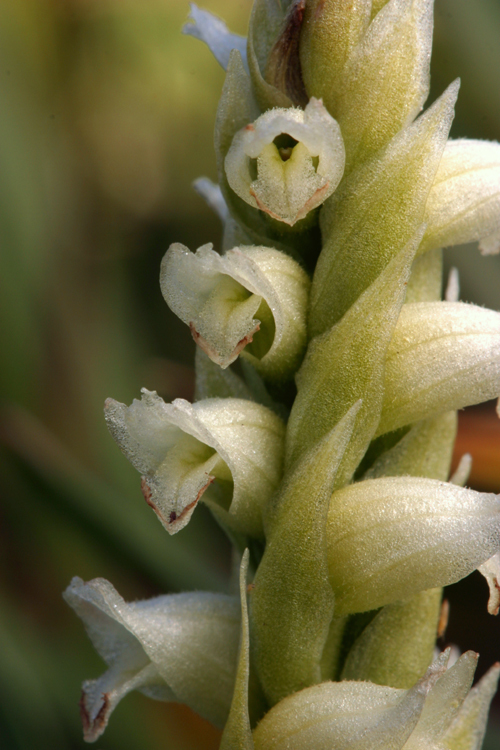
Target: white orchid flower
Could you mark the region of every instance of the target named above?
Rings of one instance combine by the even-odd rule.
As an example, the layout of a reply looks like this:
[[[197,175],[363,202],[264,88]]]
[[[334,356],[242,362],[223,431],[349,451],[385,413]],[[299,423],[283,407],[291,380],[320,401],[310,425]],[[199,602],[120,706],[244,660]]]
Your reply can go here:
[[[147,600],[127,603],[107,580],[99,578],[86,583],[76,576],[64,593],[64,598],[83,621],[94,646],[109,668],[100,678],[83,682],[81,712],[85,739],[92,743],[103,733],[110,715],[120,700],[131,690],[138,690],[151,698],[184,703],[219,727],[223,726],[229,712],[235,676],[240,626],[240,606],[237,598],[205,592],[166,595]]]
[[[427,227],[419,252],[447,246],[479,241],[479,248],[483,254],[494,254],[500,252],[500,144],[495,142],[461,139],[447,142],[427,203],[425,220]]]
[[[441,412],[461,408],[497,397],[500,393],[500,313],[461,302],[423,302],[407,304],[403,306],[388,349],[385,366],[384,405],[377,433],[382,434]]]
[[[260,209],[276,219],[292,226],[329,197],[338,185],[343,174],[345,162],[345,151],[339,126],[318,99],[311,98],[305,109],[294,108],[269,110],[236,134],[225,159],[225,171],[230,187],[250,205]]]
[[[429,669],[424,677],[410,691],[377,685],[369,682],[325,682],[289,695],[273,707],[259,724],[253,734],[255,750],[340,750],[401,750],[415,727],[422,712],[427,695],[445,668],[442,660],[438,660]]]
[[[156,393],[143,389],[141,401],[135,399],[130,407],[111,399],[106,401],[105,416],[110,432],[134,467],[143,474],[142,489],[145,498],[169,533],[176,533],[187,524],[198,502],[205,493],[228,511],[240,531],[258,537],[262,536],[262,507],[275,489],[281,477],[284,445],[284,424],[272,411],[251,401],[240,399],[206,399],[192,405],[183,399],[177,399],[171,404],[165,403]]]
[[[194,340],[213,361],[224,368],[228,367],[242,352],[262,374],[272,379],[284,379],[296,369],[304,352],[307,338],[306,319],[310,281],[305,271],[291,258],[278,250],[262,247],[238,247],[228,251],[222,256],[214,251],[211,244],[201,247],[193,254],[181,244],[172,244],[164,257],[161,268],[160,283],[165,300],[174,313],[190,327]]]
[[[424,590],[454,583],[471,573],[500,551],[500,495],[481,493],[437,480],[405,476],[368,479],[336,491],[331,498],[327,530],[330,582],[335,594],[336,615],[370,610],[408,597]]]

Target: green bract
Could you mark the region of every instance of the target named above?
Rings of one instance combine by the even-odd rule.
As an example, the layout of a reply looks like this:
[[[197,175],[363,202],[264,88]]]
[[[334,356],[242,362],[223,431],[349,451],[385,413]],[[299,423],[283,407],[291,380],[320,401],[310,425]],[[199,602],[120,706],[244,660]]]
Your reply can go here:
[[[149,390],[129,407],[108,398],[105,420],[123,452],[143,475],[142,492],[170,533],[184,528],[199,500],[204,500],[234,545],[234,570],[240,565],[239,599],[204,593],[170,596],[127,605],[106,581],[73,582],[65,596],[84,621],[109,670],[100,680],[84,683],[84,725],[88,741],[99,736],[115,703],[133,688],[153,697],[184,702],[223,728],[222,750],[479,750],[500,668],[495,667],[470,691],[478,655],[468,651],[449,667],[449,650],[434,656],[436,637],[445,629],[441,587],[480,569],[490,588],[489,612],[500,608],[500,496],[465,488],[472,458],[466,454],[450,478],[458,409],[500,396],[500,314],[460,302],[458,272],[452,269],[442,302],[442,247],[477,240],[484,254],[500,249],[500,144],[448,139],[459,87],[456,80],[420,115],[428,95],[434,0],[255,0],[247,39],[231,33],[221,20],[193,4],[185,32],[205,42],[227,73],[214,127],[219,185],[201,177],[194,186],[223,221],[224,233],[220,249],[208,243],[193,253],[178,242],[170,246],[161,265],[161,288],[167,304],[189,327],[197,344],[194,404],[179,398],[168,404]]]

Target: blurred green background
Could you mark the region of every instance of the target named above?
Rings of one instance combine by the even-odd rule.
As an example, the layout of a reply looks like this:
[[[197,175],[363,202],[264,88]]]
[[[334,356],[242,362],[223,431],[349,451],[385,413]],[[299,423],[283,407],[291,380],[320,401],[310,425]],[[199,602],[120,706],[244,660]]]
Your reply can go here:
[[[200,174],[216,179],[211,130],[224,74],[203,44],[179,33],[189,7],[183,0],[2,0],[0,7],[0,350],[2,354],[0,432],[0,747],[4,750],[83,749],[77,705],[82,679],[97,676],[103,669],[74,613],[62,602],[61,593],[73,576],[109,578],[126,600],[186,589],[227,590],[231,556],[223,535],[201,505],[182,534],[169,538],[140,497],[139,478],[109,437],[102,418],[102,404],[108,395],[130,404],[142,385],[169,399],[192,396],[194,346],[186,328],[168,311],[158,286],[159,263],[170,242],[179,240],[193,249],[206,242],[220,243],[220,225],[189,185]],[[437,0],[432,99],[460,74],[463,83],[452,135],[500,140],[500,0]],[[96,746],[104,750],[218,748],[219,733],[184,707],[159,704],[133,693],[115,710],[107,730]],[[481,672],[500,655],[500,623],[486,615],[486,586],[476,575],[449,590],[452,607],[449,640],[482,651]],[[474,246],[447,251],[447,262],[460,267],[462,298],[500,310],[500,258],[481,258]],[[244,34],[252,0],[207,0],[200,4],[224,17],[231,29]],[[497,451],[475,478],[476,486],[500,492],[500,433],[492,427]],[[461,435],[473,441],[475,417],[473,412]],[[500,746],[493,722],[487,748]]]

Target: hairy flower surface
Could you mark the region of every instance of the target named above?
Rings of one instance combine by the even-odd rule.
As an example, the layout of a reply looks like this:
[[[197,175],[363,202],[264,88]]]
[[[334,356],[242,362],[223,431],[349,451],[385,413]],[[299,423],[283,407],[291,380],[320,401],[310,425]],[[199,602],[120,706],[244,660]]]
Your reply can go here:
[[[195,341],[211,359],[223,368],[228,367],[242,353],[264,374],[271,378],[286,379],[297,369],[306,346],[306,317],[310,282],[306,273],[292,258],[276,250],[263,247],[245,247],[230,249],[222,257],[209,245],[199,248],[194,255],[182,245],[174,244],[169,249],[161,265],[160,284],[167,304],[190,328]]]
[[[214,501],[231,515],[239,529],[253,536],[262,536],[262,507],[278,485],[282,469],[284,427],[282,421],[270,410],[258,404],[238,399],[208,399],[192,405],[180,398],[168,405],[155,393],[144,389],[141,401],[135,400],[130,407],[110,399],[106,402],[105,415],[111,433],[135,468],[143,474],[142,489],[145,498],[169,533],[176,533],[187,524],[198,502],[207,490],[212,489]]]
[[[236,134],[225,159],[225,168],[229,185],[243,200],[280,221],[293,225],[326,200],[334,192],[344,172],[345,154],[340,128],[319,100],[312,98],[304,110],[296,108],[271,110],[243,128]]]
[[[127,604],[109,582],[103,579],[96,579],[87,583],[75,577],[64,594],[65,599],[81,618],[96,649],[110,668],[99,679],[86,681],[83,685],[81,708],[86,740],[93,742],[103,733],[112,710],[130,690],[137,690],[157,700],[183,702],[217,725],[222,726],[228,714],[233,687],[240,626],[239,602],[232,597],[204,592],[175,594]]]

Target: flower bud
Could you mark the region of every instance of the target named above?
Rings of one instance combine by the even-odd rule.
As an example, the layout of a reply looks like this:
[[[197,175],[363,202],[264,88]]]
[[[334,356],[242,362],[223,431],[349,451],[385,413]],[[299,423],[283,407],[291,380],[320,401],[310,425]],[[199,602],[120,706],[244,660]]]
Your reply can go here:
[[[333,192],[339,183],[344,170],[345,154],[340,128],[319,100],[312,98],[304,110],[296,108],[269,110],[262,115],[253,123],[247,125],[236,134],[225,159],[225,170],[230,187],[247,203],[265,212],[274,218],[292,226],[327,199]]]
[[[472,572],[500,550],[500,496],[477,492],[435,480],[411,477],[391,477],[362,481],[337,491],[332,495],[327,528],[330,581],[335,594],[337,615],[366,611],[406,598],[420,591],[454,583]]]
[[[247,400],[214,398],[191,404],[181,398],[167,405],[156,393],[142,389],[142,400],[134,400],[130,407],[109,398],[106,403],[105,416],[110,432],[134,467],[143,474],[142,489],[145,498],[169,533],[174,534],[186,525],[203,494],[226,509],[240,532],[259,537],[263,535],[262,508],[277,486],[281,477],[284,439],[284,424],[275,414],[265,407]]]
[[[497,397],[500,392],[500,313],[460,302],[422,302],[403,306],[388,349],[385,370],[385,386],[384,403],[377,436],[444,411],[461,408]]]
[[[226,369],[242,352],[263,375],[273,380],[285,380],[293,374],[299,365],[306,345],[306,316],[310,283],[307,274],[293,259],[277,250],[263,247],[249,247],[233,248],[221,256],[209,245],[201,246],[194,255],[185,247],[177,243],[169,248],[162,262],[160,281],[163,294],[168,305],[190,328],[195,341],[212,360]]]
[[[457,748],[481,748],[486,730],[489,707],[496,690],[500,673],[500,664],[497,663],[489,670],[469,693],[463,702],[454,720],[445,730],[440,738],[443,748],[450,750]],[[418,746],[418,750],[429,747],[424,738],[424,743]],[[417,750],[416,746],[408,750]]]
[[[228,715],[234,683],[240,627],[240,608],[237,598],[204,592],[175,594],[127,604],[109,582],[99,578],[87,583],[76,577],[64,593],[64,598],[81,618],[96,649],[109,668],[100,678],[83,682],[81,709],[85,740],[94,742],[104,731],[111,713],[121,699],[134,688],[154,699],[184,703],[221,728]]]
[[[433,22],[433,0],[392,0],[386,3],[367,28],[372,2],[360,0],[354,3],[350,0],[314,0],[307,4],[301,50],[303,76],[309,95],[322,97],[327,108],[339,121],[346,145],[348,170],[386,145],[397,132],[416,117],[427,98],[429,90],[429,70]]]
[[[446,146],[427,202],[425,219],[427,227],[419,253],[435,248],[480,241],[480,249],[485,254],[499,253],[500,246],[500,143],[461,139],[449,140]]]
[[[312,750],[395,750],[401,750],[414,728],[422,712],[427,695],[445,668],[438,662],[431,666],[424,677],[410,690],[406,691],[365,682],[327,682],[304,689],[289,696],[272,708],[258,725],[253,734],[255,750]]]

